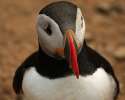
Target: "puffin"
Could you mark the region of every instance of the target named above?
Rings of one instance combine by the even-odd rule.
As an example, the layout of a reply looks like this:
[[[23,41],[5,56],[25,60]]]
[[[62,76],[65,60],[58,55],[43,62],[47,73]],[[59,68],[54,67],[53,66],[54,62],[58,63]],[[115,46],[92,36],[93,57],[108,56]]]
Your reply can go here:
[[[82,13],[81,9],[75,4],[70,2],[64,1],[54,2],[49,4],[42,9],[37,16],[36,27],[38,38],[39,47],[37,51],[36,51],[28,57],[24,61],[18,68],[15,73],[13,81],[13,88],[17,96],[21,96],[23,100],[116,100],[118,96],[119,92],[119,83],[111,65],[107,60],[93,49],[88,46],[85,39],[85,22]]]

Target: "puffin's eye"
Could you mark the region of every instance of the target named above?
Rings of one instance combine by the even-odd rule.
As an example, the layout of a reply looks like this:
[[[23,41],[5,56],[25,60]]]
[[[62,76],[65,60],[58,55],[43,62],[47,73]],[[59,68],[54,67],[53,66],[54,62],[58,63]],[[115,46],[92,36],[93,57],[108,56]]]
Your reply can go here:
[[[81,20],[83,21],[83,16],[81,16]]]
[[[44,29],[45,32],[49,35],[53,34],[52,33],[51,27],[49,23]]]
[[[83,16],[81,16],[81,27],[83,27]]]

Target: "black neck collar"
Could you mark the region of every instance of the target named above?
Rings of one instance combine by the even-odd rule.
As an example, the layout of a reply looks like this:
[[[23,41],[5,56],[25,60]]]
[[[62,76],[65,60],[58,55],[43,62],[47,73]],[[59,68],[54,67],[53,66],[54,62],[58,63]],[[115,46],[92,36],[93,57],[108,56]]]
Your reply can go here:
[[[72,69],[69,68],[69,63],[64,59],[57,59],[49,56],[45,53],[43,52],[41,48],[39,48],[37,59],[37,64],[35,66],[38,72],[42,75],[51,79],[53,79],[67,76],[72,75],[73,75]],[[114,74],[113,73],[111,66],[107,61],[108,60],[106,60],[94,50],[90,48],[86,45],[86,42],[84,42],[83,46],[80,53],[78,55],[78,63],[79,67],[80,75],[84,76],[92,74],[97,70],[97,68],[101,67],[107,72],[110,74]]]

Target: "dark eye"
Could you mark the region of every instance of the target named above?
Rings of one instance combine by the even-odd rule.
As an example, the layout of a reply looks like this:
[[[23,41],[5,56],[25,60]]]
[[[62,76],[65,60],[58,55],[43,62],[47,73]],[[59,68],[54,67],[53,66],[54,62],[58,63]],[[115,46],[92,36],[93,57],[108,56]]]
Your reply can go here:
[[[81,16],[81,20],[83,21],[83,16]]]
[[[53,34],[52,33],[51,27],[48,23],[47,27],[44,28],[44,31],[49,35]]]
[[[82,20],[81,24],[81,27],[83,27],[83,16],[81,16],[81,22]]]

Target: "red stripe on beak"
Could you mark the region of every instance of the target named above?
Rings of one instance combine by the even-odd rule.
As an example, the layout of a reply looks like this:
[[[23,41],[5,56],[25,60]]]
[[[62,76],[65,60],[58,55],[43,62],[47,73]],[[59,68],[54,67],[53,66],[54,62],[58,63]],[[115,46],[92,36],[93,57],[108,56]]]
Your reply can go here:
[[[77,59],[77,53],[76,49],[74,45],[73,39],[72,35],[73,36],[71,33],[67,32],[66,35],[68,39],[70,52],[70,57],[69,58],[73,71],[77,78],[79,78],[79,69]]]

